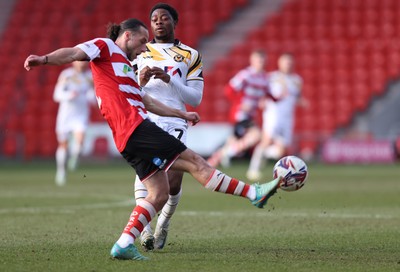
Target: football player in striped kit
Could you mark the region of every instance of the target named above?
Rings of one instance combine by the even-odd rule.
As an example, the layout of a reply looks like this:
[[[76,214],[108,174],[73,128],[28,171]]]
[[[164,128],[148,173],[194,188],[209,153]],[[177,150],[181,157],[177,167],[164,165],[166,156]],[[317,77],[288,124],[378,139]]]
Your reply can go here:
[[[178,12],[170,5],[163,3],[158,3],[150,10],[151,29],[154,39],[147,44],[147,50],[139,56],[134,62],[134,68],[137,64],[138,74],[146,66],[152,67],[153,71],[157,72],[158,78],[151,78],[143,89],[148,94],[163,103],[171,107],[186,111],[186,104],[195,107],[199,105],[202,99],[204,85],[202,73],[202,61],[201,56],[198,51],[184,44],[175,38],[175,28],[178,22]],[[168,177],[170,184],[170,189],[168,201],[164,206],[159,215],[155,229],[154,236],[150,223],[145,227],[141,235],[141,244],[144,250],[162,249],[166,241],[170,220],[175,211],[182,193],[181,187],[183,175],[182,171],[169,170]],[[186,144],[187,132],[188,126],[186,120],[173,117],[164,117],[149,113],[150,119],[167,132]],[[141,182],[137,175],[135,183],[135,198],[137,203],[140,203],[147,195],[145,184]]]
[[[148,119],[148,111],[163,116],[178,117],[194,124],[200,122],[200,116],[195,112],[189,112],[170,107],[153,98],[141,89],[153,78],[163,77],[158,70],[146,66],[139,75],[140,86],[137,82],[133,70],[132,62],[137,56],[146,51],[149,35],[146,25],[142,22],[134,18],[123,21],[119,24],[109,24],[107,33],[109,38],[96,38],[73,47],[61,48],[42,56],[34,55],[28,56],[24,63],[24,68],[29,71],[34,67],[44,65],[61,65],[77,61],[90,61],[97,100],[101,112],[111,128],[116,147],[127,162],[132,166],[142,182],[145,182],[148,193],[145,199],[135,206],[122,233],[111,249],[110,254],[113,258],[135,260],[147,260],[148,258],[140,254],[135,245],[135,241],[140,235],[143,229],[162,208],[167,203],[169,191],[169,182],[167,174],[170,169],[188,172],[206,189],[249,199],[250,203],[259,208],[263,208],[267,202],[276,192],[282,181],[280,177],[262,184],[248,184],[238,179],[230,177],[224,173],[212,167],[198,154],[188,148],[182,142],[159,127]]]
[[[250,65],[240,71],[231,79],[225,88],[225,93],[231,103],[230,120],[234,127],[234,131],[233,135],[229,137],[223,146],[212,154],[208,160],[209,165],[215,167],[220,164],[224,167],[229,167],[231,158],[240,154],[255,146],[259,141],[261,137],[261,130],[256,123],[255,119],[259,109],[259,103],[264,99],[270,95],[269,88],[269,83],[266,71],[264,69],[266,58],[266,54],[261,50],[254,50],[250,55]]]

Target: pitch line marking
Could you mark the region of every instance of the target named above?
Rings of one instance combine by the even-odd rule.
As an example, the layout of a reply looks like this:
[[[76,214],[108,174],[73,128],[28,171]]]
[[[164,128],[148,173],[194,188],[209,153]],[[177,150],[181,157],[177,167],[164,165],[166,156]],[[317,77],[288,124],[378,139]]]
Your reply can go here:
[[[0,208],[0,214],[24,213],[33,214],[47,213],[64,214],[71,214],[83,209],[91,210],[124,207],[132,207],[136,204],[132,198],[120,201],[112,202],[107,202],[88,204],[67,205],[56,207],[26,207],[4,208]],[[390,214],[344,213],[332,213],[328,212],[320,213],[292,212],[278,211],[272,212],[262,211],[264,212],[256,211],[251,214],[255,216],[272,217],[277,217],[318,218],[356,219],[398,219],[400,216],[390,215]],[[200,216],[223,217],[241,217],[248,216],[250,212],[237,212],[215,211],[177,211],[175,215],[186,216],[191,216],[196,217]]]

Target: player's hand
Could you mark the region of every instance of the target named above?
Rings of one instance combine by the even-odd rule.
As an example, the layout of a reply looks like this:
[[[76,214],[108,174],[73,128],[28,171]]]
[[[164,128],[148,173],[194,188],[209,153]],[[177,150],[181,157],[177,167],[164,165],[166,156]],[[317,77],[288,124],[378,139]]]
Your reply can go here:
[[[146,85],[152,76],[153,75],[150,67],[146,66],[140,71],[139,78],[140,86],[143,87]]]
[[[200,117],[198,113],[196,112],[185,112],[185,118],[183,118],[190,122],[192,126],[196,125],[200,120]]]
[[[29,71],[33,68],[32,67],[46,64],[46,56],[43,56],[31,55],[29,56],[28,56],[24,63],[24,68],[28,71]]]
[[[169,83],[170,79],[170,75],[167,73],[162,69],[158,67],[153,67],[152,69],[151,67],[152,75],[153,73],[155,79],[161,79],[163,82],[168,83]]]

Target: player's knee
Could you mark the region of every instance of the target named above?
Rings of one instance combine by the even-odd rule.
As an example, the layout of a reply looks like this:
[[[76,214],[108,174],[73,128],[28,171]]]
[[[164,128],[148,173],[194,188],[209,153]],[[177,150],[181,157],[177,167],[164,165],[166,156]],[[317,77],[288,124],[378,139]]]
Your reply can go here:
[[[149,194],[146,198],[146,200],[152,204],[156,210],[156,211],[160,211],[162,208],[166,203],[169,197],[169,193],[168,191],[164,192],[165,191],[161,191],[151,195]]]

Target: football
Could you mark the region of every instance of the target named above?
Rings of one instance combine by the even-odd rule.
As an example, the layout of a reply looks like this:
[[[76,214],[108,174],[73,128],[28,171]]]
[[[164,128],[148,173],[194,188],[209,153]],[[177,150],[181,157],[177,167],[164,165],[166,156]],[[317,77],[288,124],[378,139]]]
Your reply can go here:
[[[303,187],[306,181],[308,173],[308,169],[306,163],[301,159],[295,156],[286,156],[277,161],[273,169],[273,177],[276,178],[279,176],[283,177],[283,180],[280,186],[281,189],[285,191],[294,191],[298,190]]]

